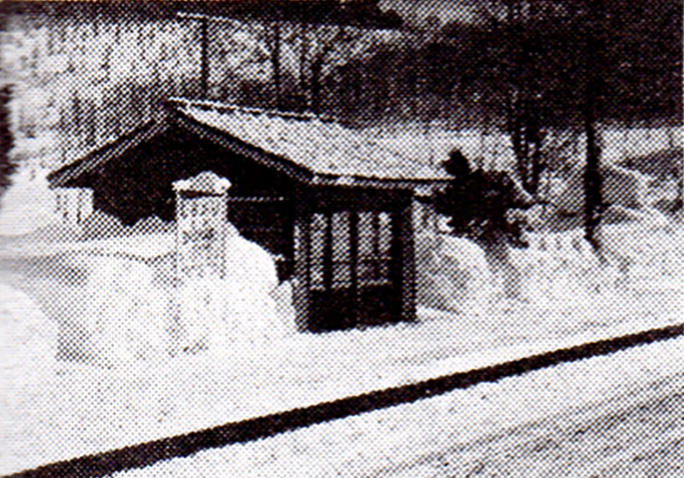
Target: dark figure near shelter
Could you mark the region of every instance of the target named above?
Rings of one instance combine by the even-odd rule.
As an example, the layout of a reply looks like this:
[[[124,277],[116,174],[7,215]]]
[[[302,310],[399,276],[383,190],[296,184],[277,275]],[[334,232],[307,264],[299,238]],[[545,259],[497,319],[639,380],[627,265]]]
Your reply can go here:
[[[12,92],[11,86],[5,85],[0,90],[0,197],[11,184],[11,176],[17,168],[17,164],[11,159],[10,152],[14,144],[14,140],[10,125],[10,115],[9,104]]]
[[[515,297],[519,296],[520,280],[519,273],[510,261],[509,247],[526,247],[523,234],[527,224],[524,211],[534,203],[531,197],[506,171],[488,171],[481,169],[472,169],[468,160],[459,150],[453,150],[448,160],[443,163],[444,170],[454,178],[442,192],[436,195],[435,205],[438,212],[449,217],[448,225],[452,228],[452,234],[466,237],[476,242],[482,249],[492,272],[503,275],[504,291],[507,297]]]

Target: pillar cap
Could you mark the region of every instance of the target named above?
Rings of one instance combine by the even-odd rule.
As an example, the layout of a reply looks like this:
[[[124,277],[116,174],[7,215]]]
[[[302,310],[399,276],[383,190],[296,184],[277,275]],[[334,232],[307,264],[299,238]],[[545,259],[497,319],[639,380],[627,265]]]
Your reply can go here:
[[[211,171],[204,171],[193,177],[173,182],[173,188],[175,192],[186,192],[201,193],[209,195],[224,195],[231,186],[231,182],[227,178],[223,178]]]

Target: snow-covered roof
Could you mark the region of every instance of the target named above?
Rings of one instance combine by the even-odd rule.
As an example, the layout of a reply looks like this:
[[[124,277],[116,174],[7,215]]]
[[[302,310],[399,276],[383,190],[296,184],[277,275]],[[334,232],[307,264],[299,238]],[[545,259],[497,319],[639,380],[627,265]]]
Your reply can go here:
[[[420,155],[410,155],[389,147],[370,134],[362,130],[346,127],[334,121],[324,120],[308,115],[299,115],[228,106],[220,106],[207,102],[174,101],[176,111],[195,122],[209,127],[268,154],[293,163],[317,175],[327,176],[386,180],[429,181],[450,179],[443,169],[433,161],[429,154]]]
[[[115,140],[107,143],[96,149],[85,156],[50,173],[47,177],[50,187],[64,187],[73,186],[75,181],[91,172],[112,159],[118,157],[127,151],[138,146],[151,139],[165,130],[166,126],[164,123],[152,120],[124,134]]]
[[[168,131],[169,126],[174,125],[187,130],[234,152],[246,156],[300,180],[325,185],[352,185],[366,187],[413,187],[451,179],[427,148],[417,147],[401,141],[389,141],[375,132],[344,126],[338,122],[309,115],[270,111],[212,102],[182,99],[170,99],[167,104],[167,116],[155,119],[94,150],[86,156],[51,173],[48,177],[51,187],[70,187],[111,160],[120,157],[130,150]]]

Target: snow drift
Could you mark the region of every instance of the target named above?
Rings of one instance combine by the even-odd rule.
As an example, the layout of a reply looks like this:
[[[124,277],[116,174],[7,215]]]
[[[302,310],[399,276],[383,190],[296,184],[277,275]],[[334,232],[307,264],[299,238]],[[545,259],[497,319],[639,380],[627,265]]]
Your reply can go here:
[[[177,280],[172,268],[176,261],[171,234],[153,235],[132,235],[89,242],[88,249],[72,259],[76,266],[87,271],[87,282],[74,290],[81,304],[68,311],[69,315],[60,321],[63,325],[60,335],[60,357],[107,365],[209,349],[215,351],[241,343],[267,340],[285,336],[295,330],[291,298],[287,284],[278,285],[274,259],[259,246],[236,234],[229,237],[226,249],[226,274],[224,278],[192,278]],[[152,257],[141,257],[145,252]]]
[[[1,358],[0,363],[0,389],[6,392],[13,387],[18,387],[27,382],[39,382],[46,376],[51,374],[56,355],[57,339],[57,325],[43,314],[38,307],[25,293],[5,284],[0,284],[0,354]]]
[[[525,234],[530,247],[510,250],[511,263],[519,274],[521,283],[518,301],[543,309],[556,310],[592,304],[598,301],[620,301],[621,296],[634,289],[679,290],[684,269],[684,256],[681,251],[684,238],[676,223],[659,214],[651,214],[645,209],[631,211],[628,219],[619,223],[603,225],[601,229],[601,255],[596,254],[583,237],[583,230],[576,228],[558,232],[534,232]],[[483,250],[473,240],[441,234],[418,236],[417,245],[418,305],[469,314],[479,314],[499,306],[506,306],[502,292],[502,279],[488,264]]]
[[[421,235],[416,238],[417,244],[418,301],[420,305],[436,308],[477,314],[487,307],[493,292],[493,278],[486,261],[484,251],[473,242],[467,239],[443,235]]]
[[[60,337],[60,357],[110,365],[122,361],[159,355],[168,349],[170,338],[168,332],[169,310],[169,292],[152,285],[154,272],[150,266],[132,259],[105,256],[88,258],[89,271],[87,283],[79,290],[83,305],[80,309],[72,310],[72,315],[65,320]]]

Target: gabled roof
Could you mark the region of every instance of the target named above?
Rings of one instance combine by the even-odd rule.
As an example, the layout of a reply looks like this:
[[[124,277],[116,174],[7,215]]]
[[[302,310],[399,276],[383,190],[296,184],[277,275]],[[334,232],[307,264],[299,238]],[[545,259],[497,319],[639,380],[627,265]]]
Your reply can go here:
[[[308,115],[269,111],[205,101],[194,101],[182,99],[172,99],[167,102],[168,114],[164,119],[153,121],[92,152],[83,158],[52,173],[48,178],[52,187],[64,186],[127,151],[162,133],[173,124],[230,151],[249,158],[298,180],[316,184],[339,185],[354,185],[376,187],[430,183],[446,181],[451,177],[426,154],[422,158],[405,154],[399,149],[390,148],[362,130],[346,127],[337,122]]]
[[[168,124],[156,120],[152,120],[104,145],[89,153],[85,156],[57,170],[50,173],[47,178],[51,187],[62,187],[66,186],[71,182],[93,171],[110,160],[120,156],[129,150],[162,133],[166,130]]]
[[[171,100],[178,112],[195,122],[212,128],[269,154],[289,161],[317,175],[337,177],[351,177],[384,180],[428,181],[449,179],[448,175],[428,157],[413,157],[386,146],[362,130],[346,127],[329,119],[320,119],[311,115],[279,113],[206,102],[177,100]]]

